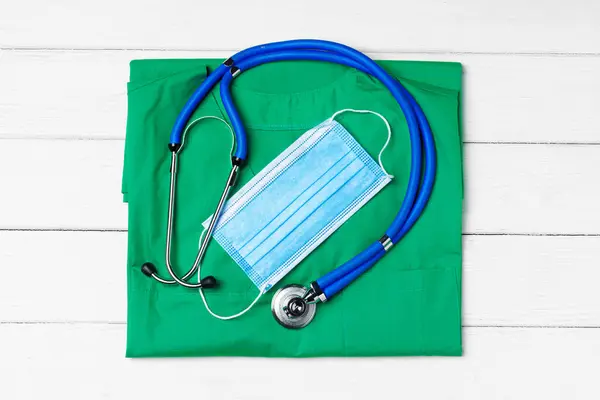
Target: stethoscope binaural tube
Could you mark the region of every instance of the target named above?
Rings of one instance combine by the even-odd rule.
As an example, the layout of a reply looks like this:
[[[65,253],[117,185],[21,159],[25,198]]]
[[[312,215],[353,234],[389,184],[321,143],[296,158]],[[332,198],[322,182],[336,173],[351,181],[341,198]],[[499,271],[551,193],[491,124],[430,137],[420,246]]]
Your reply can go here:
[[[243,71],[268,62],[291,60],[314,60],[337,63],[358,69],[380,80],[390,91],[402,109],[408,125],[411,147],[411,169],[405,197],[398,213],[383,237],[353,258],[311,284],[312,292],[308,294],[309,300],[318,299],[324,301],[337,293],[377,262],[396,243],[405,235],[421,214],[430,196],[433,186],[436,168],[435,146],[430,127],[420,107],[406,89],[369,57],[349,47],[336,43],[317,40],[295,40],[252,47],[234,55],[213,71],[191,96],[179,115],[171,133],[169,147],[172,153],[171,192],[166,257],[167,268],[173,280],[166,280],[159,277],[155,269],[141,267],[144,273],[164,283],[178,283],[188,287],[211,287],[217,282],[210,276],[205,283],[191,284],[184,282],[196,271],[212,234],[212,229],[208,229],[193,267],[180,279],[173,273],[169,259],[173,215],[175,171],[177,166],[177,153],[181,151],[183,132],[192,114],[216,83],[220,82],[221,97],[227,114],[232,124],[235,137],[235,149],[232,159],[232,169],[211,224],[214,228],[220,214],[220,210],[233,183],[233,178],[243,161],[247,158],[247,137],[244,125],[231,97],[230,88],[231,81]]]

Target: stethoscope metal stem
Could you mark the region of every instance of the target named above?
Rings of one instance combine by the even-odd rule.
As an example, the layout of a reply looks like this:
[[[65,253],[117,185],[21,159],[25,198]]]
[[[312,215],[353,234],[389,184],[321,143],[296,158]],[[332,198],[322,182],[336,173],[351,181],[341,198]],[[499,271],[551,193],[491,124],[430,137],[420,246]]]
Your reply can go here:
[[[233,165],[224,190],[212,218],[196,258],[190,270],[181,278],[177,276],[171,264],[172,235],[173,231],[175,201],[178,158],[177,157],[178,152],[174,151],[171,158],[169,200],[166,237],[165,256],[165,262],[169,275],[174,279],[170,280],[166,280],[160,277],[155,273],[151,275],[155,280],[165,284],[174,284],[176,283],[189,288],[201,288],[203,283],[199,282],[194,284],[186,282],[197,270],[206,251],[212,234],[230,190],[234,183],[235,177],[239,168],[239,165]]]
[[[235,178],[237,174],[239,167],[238,165],[233,165],[228,178],[227,182],[212,218],[207,229],[201,245],[195,262],[195,266],[199,265],[206,251],[212,235],[213,231],[220,216],[223,206],[227,199],[230,191],[235,182]]]

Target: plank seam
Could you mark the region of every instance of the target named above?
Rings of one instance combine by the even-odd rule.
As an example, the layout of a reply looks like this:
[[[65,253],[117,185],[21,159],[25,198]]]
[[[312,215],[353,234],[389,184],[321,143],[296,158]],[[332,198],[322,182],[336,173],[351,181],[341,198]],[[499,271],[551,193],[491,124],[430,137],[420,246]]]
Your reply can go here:
[[[592,325],[535,325],[477,325],[467,324],[461,326],[464,328],[475,328],[498,329],[600,329],[600,326]]]
[[[374,50],[368,49],[357,49],[370,55],[386,54],[414,54],[450,56],[461,55],[503,56],[514,56],[537,57],[541,56],[550,57],[600,57],[600,52],[547,52],[541,51],[535,52],[528,52],[522,51],[512,52],[466,51],[428,50],[404,49],[406,50],[390,49],[385,49]],[[218,48],[220,49],[175,47],[171,48],[154,48],[150,47],[146,48],[128,47],[41,47],[1,46],[0,50],[5,51],[21,51],[25,52],[29,51],[60,52],[90,52],[94,51],[103,52],[110,52],[114,51],[123,52],[131,51],[166,52],[204,52],[227,53],[235,53],[242,49],[236,49]]]
[[[525,141],[521,142],[511,141],[463,141],[463,144],[500,145],[550,145],[573,146],[596,146],[600,145],[600,142],[583,142],[585,141],[577,142],[578,141],[570,142],[544,141]]]
[[[463,233],[462,236],[518,236],[545,237],[600,237],[600,233],[537,233],[533,232],[529,233],[519,233],[497,232],[478,232],[474,233]]]
[[[128,229],[114,228],[53,228],[0,228],[0,232],[110,232],[108,233],[117,232],[128,232]]]

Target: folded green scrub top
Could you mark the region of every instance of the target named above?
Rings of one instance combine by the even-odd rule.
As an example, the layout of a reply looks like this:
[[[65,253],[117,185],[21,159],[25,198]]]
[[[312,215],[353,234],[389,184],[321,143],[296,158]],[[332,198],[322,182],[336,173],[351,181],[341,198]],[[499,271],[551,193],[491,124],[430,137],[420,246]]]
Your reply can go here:
[[[430,201],[416,225],[375,266],[330,301],[318,305],[315,319],[305,329],[289,330],[279,325],[271,313],[270,301],[278,288],[293,283],[306,285],[355,256],[382,235],[398,211],[406,190],[410,167],[410,143],[405,119],[396,101],[382,84],[362,72],[340,65],[299,61],[267,64],[245,72],[233,81],[232,94],[248,132],[248,157],[232,193],[245,184],[305,132],[344,108],[371,110],[383,115],[392,127],[392,139],[381,160],[394,179],[258,301],[254,308],[239,318],[223,321],[212,317],[204,307],[198,290],[158,283],[142,274],[139,267],[145,262],[154,262],[162,276],[168,276],[164,265],[170,166],[169,135],[178,114],[194,90],[222,60],[204,59],[181,59],[173,60],[132,60],[128,88],[128,111],[122,191],[129,208],[127,274],[128,286],[127,357],[228,356],[293,357],[339,356],[461,355],[462,182],[461,125],[461,65],[457,63],[394,61],[377,61],[409,90],[425,112],[434,135],[437,154],[437,176]],[[203,221],[213,213],[231,166],[232,137],[225,123],[207,118],[190,129],[179,162],[172,262],[179,276],[187,272],[196,257]],[[202,265],[202,276],[214,275],[221,285],[204,291],[212,310],[220,315],[232,315],[247,307],[257,295],[257,288],[217,242],[212,239]],[[386,127],[376,115],[345,113],[336,118],[374,159],[388,136]],[[227,120],[217,87],[191,117],[216,116]]]

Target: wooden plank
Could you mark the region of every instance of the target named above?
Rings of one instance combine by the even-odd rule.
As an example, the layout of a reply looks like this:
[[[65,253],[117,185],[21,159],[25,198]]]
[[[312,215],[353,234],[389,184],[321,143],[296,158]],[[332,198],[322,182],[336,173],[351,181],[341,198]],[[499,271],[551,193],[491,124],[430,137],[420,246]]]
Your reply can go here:
[[[491,325],[514,326],[532,325],[545,326],[600,326],[600,302],[595,283],[599,274],[598,263],[600,256],[600,237],[534,236],[465,236],[463,242],[463,324],[470,326],[487,326]]]
[[[600,146],[512,145],[468,144],[465,148],[465,233],[519,233],[600,234],[600,215],[597,211],[599,187],[594,184],[600,165]],[[0,197],[0,229],[58,229],[126,229],[126,208],[120,197],[123,145],[121,140],[90,141],[50,140],[2,140],[0,148],[0,182],[7,195]]]
[[[0,321],[30,322],[34,321],[68,322],[78,321],[93,322],[124,322],[126,318],[126,307],[127,297],[126,288],[127,232],[82,232],[5,231],[0,233],[0,264],[7,266],[3,270],[3,278],[0,282]]]
[[[97,228],[125,228],[127,219],[127,206],[122,202],[120,178],[122,172],[123,152],[123,141],[18,140],[2,140],[0,147],[0,183],[4,189],[3,194],[0,198],[0,228],[51,228],[66,229]]]
[[[474,0],[443,2],[433,0],[403,1],[372,0],[367,8],[360,0],[348,0],[341,7],[338,3],[313,0],[291,3],[274,0],[214,2],[197,3],[191,0],[174,0],[167,5],[157,1],[140,3],[109,0],[92,6],[73,0],[64,0],[50,4],[38,1],[17,2],[3,7],[0,13],[0,47],[85,48],[222,49],[241,48],[275,40],[308,37],[336,40],[365,50],[382,51],[499,52],[540,52],[597,53],[600,49],[598,41],[600,10],[597,3],[583,0],[571,1],[567,7],[561,2],[507,0],[491,4]]]
[[[66,399],[185,398],[193,394],[212,399],[248,398],[253,399],[280,399],[284,392],[286,399],[303,399],[324,396],[335,399],[387,398],[499,399],[541,398],[546,399],[594,399],[600,395],[596,379],[599,366],[600,338],[596,329],[511,329],[468,328],[464,330],[466,353],[462,358],[417,358],[307,359],[303,360],[231,358],[128,360],[123,357],[125,341],[125,325],[62,325],[0,325],[0,368],[3,383],[0,387],[0,397],[9,399],[62,398]],[[358,371],[360,375],[357,379],[347,379]],[[293,387],[289,384],[293,373]]]
[[[600,256],[600,237],[468,236],[464,237],[464,264],[463,323],[468,326],[523,326],[600,326],[600,300],[596,288],[600,272],[597,267]],[[0,232],[0,265],[5,265],[0,283],[0,322],[126,322],[126,233],[114,232]],[[28,285],[15,283],[25,279]]]
[[[22,138],[26,137],[57,138],[124,138],[126,120],[128,67],[129,57],[120,52],[54,52],[44,51],[38,52],[4,51],[0,61],[0,137]]]
[[[509,55],[447,55],[383,53],[371,55],[381,59],[416,59],[462,62],[465,68],[464,105],[465,140],[479,142],[589,142],[600,143],[600,115],[597,111],[600,107],[600,57],[513,56]],[[154,58],[227,57],[227,52],[77,51],[7,51],[0,60],[0,138],[123,138],[125,133],[126,107],[126,84],[129,73],[128,61],[137,58]]]
[[[538,146],[486,144],[482,145],[466,145],[464,153],[465,157],[464,173],[465,177],[465,220],[464,233],[475,233],[501,232],[505,233],[600,234],[600,213],[597,209],[600,187],[593,184],[600,169],[600,146],[566,146],[544,145]]]

